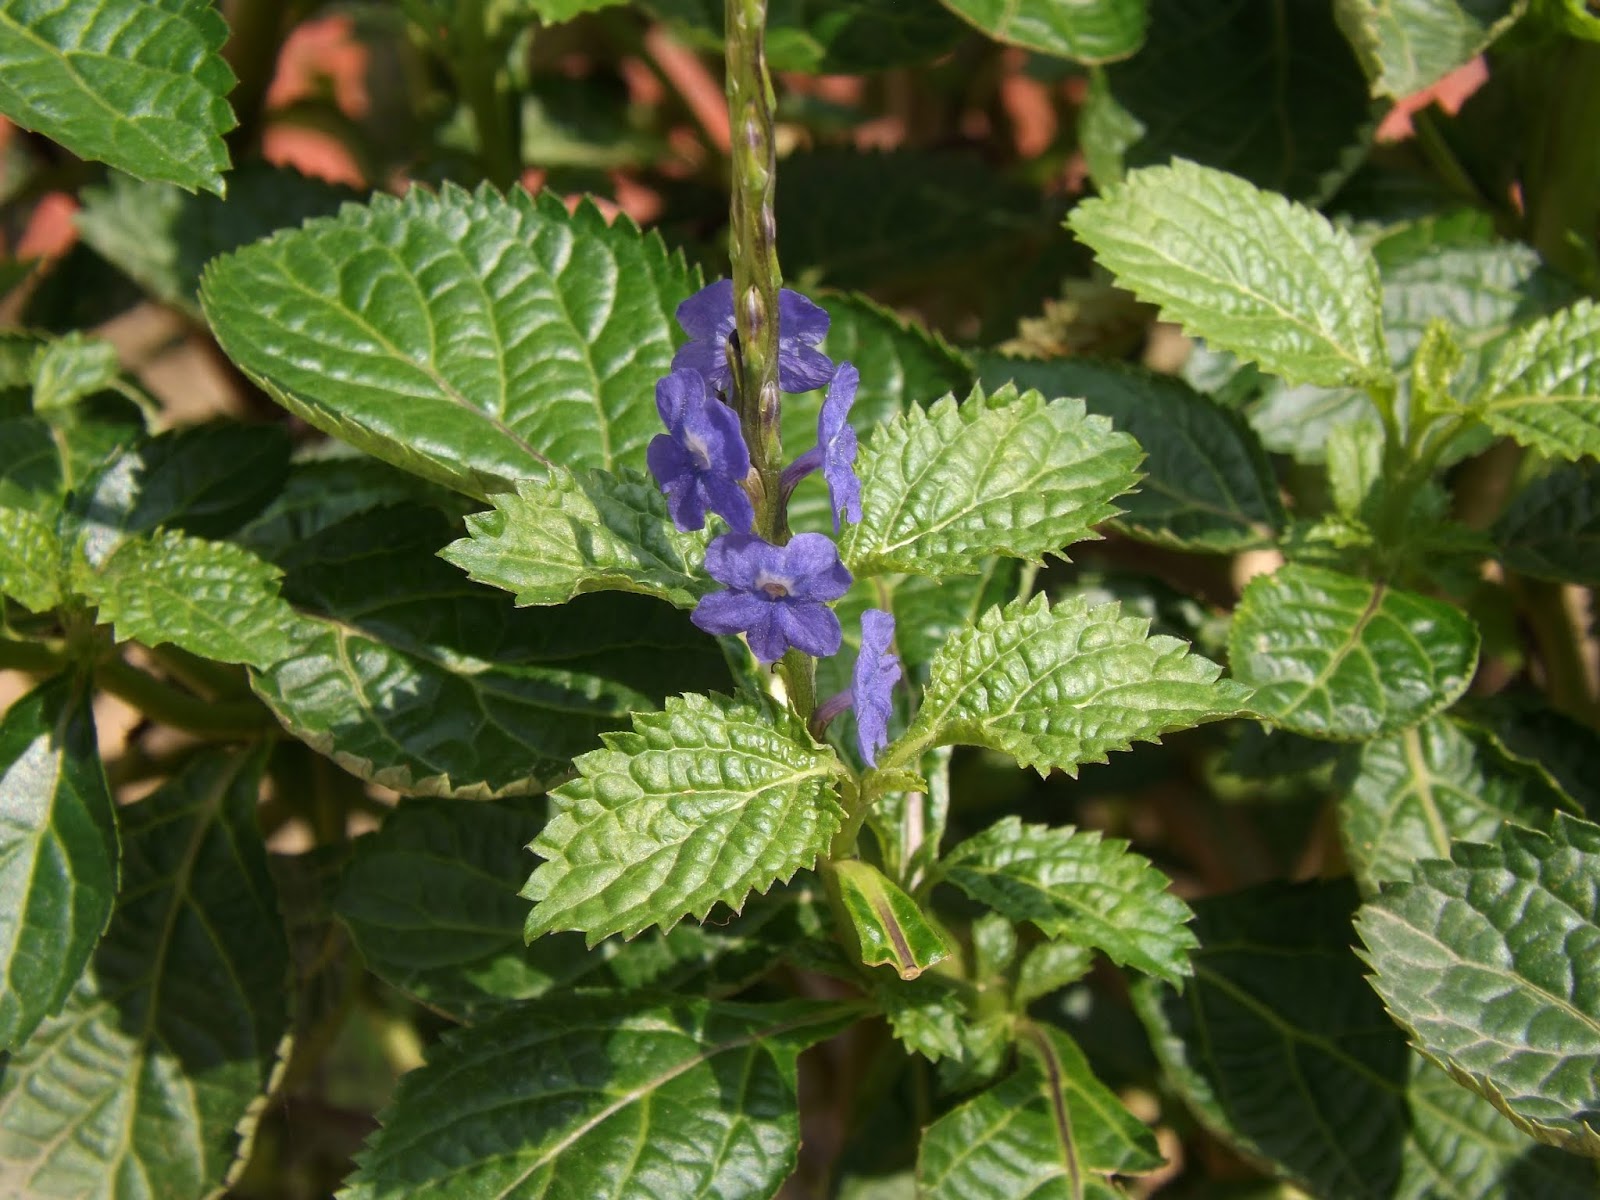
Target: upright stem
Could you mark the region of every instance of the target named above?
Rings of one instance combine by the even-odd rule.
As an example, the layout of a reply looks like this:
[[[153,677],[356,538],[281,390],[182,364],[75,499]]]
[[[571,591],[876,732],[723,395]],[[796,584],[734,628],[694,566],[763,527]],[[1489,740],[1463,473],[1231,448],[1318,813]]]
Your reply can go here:
[[[1525,185],[1530,240],[1547,261],[1592,289],[1600,285],[1596,270],[1595,234],[1600,215],[1600,65],[1600,44],[1570,39],[1530,69],[1555,75],[1543,114],[1544,126],[1535,130]]]
[[[464,0],[456,15],[450,59],[462,97],[471,111],[478,138],[482,166],[489,181],[501,189],[509,188],[519,177],[521,169],[520,136],[506,86],[504,65],[486,27],[488,5],[482,0]]]

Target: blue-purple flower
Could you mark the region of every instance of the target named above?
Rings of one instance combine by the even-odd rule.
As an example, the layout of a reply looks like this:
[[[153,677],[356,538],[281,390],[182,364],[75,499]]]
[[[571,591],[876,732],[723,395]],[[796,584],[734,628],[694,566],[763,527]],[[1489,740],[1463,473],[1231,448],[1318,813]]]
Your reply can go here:
[[[781,547],[748,533],[724,534],[710,542],[705,559],[706,570],[726,589],[703,596],[690,619],[708,634],[725,635],[744,633],[754,654],[763,663],[774,663],[791,647],[817,657],[828,657],[840,649],[843,629],[828,604],[846,594],[853,578],[840,561],[835,544],[823,534],[801,533]]]
[[[713,388],[725,395],[731,394],[731,377],[725,346],[735,330],[732,281],[725,278],[707,286],[680,304],[676,311],[677,320],[692,340],[680,348],[674,356],[673,367],[698,370]],[[826,311],[795,291],[780,289],[778,304],[779,327],[778,360],[779,387],[783,392],[800,393],[827,385],[834,372],[834,362],[816,348],[828,331],[830,319]]]
[[[863,760],[870,766],[876,766],[877,752],[888,744],[888,723],[893,710],[893,688],[903,675],[900,660],[890,649],[893,643],[895,624],[893,616],[883,610],[869,609],[863,613],[861,646],[853,669],[850,695],[857,722],[857,745]]]
[[[704,377],[692,369],[676,369],[656,382],[656,401],[659,414],[668,431],[653,438],[647,450],[647,464],[667,498],[669,512],[676,528],[687,531],[703,529],[707,510],[719,514],[739,533],[750,531],[754,517],[753,505],[741,485],[752,465],[736,413],[710,393]]]
[[[828,488],[835,532],[839,531],[841,510],[850,522],[859,522],[862,518],[860,483],[854,469],[858,446],[857,433],[848,420],[859,382],[859,372],[851,363],[839,363],[819,413],[817,444],[784,469],[781,480],[786,498],[800,480],[820,467]]]

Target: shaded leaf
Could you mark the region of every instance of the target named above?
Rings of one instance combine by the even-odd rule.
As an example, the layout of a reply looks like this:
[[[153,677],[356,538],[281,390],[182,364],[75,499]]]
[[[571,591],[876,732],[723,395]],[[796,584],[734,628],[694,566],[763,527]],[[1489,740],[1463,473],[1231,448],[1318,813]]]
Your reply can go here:
[[[1147,17],[1145,0],[1012,0],[942,0],[945,6],[995,40],[1033,51],[1093,64],[1127,57],[1138,48],[1144,36]]]
[[[1497,747],[1514,760],[1537,770],[1591,821],[1600,817],[1600,779],[1593,770],[1593,763],[1600,760],[1600,732],[1553,707],[1544,696],[1504,692],[1491,697],[1467,698],[1452,713],[1492,737]]]
[[[909,5],[897,0],[771,0],[765,30],[767,62],[773,71],[859,74],[926,62],[948,51],[965,33],[961,22],[934,3]],[[669,21],[697,47],[722,53],[726,11],[721,0],[647,0],[647,7]]]
[[[1561,467],[1536,480],[1516,495],[1495,525],[1494,536],[1501,548],[1501,558],[1510,569],[1538,578],[1600,586],[1600,464],[1589,461]]]
[[[1526,0],[1335,0],[1334,11],[1370,78],[1374,93],[1399,99],[1420,91],[1482,52],[1527,9]]]
[[[0,506],[42,514],[57,509],[64,492],[62,463],[51,426],[32,415],[0,420]]]
[[[942,935],[907,894],[867,862],[846,858],[831,865],[841,904],[850,921],[864,966],[891,966],[902,979],[910,980],[949,955],[949,948]]]

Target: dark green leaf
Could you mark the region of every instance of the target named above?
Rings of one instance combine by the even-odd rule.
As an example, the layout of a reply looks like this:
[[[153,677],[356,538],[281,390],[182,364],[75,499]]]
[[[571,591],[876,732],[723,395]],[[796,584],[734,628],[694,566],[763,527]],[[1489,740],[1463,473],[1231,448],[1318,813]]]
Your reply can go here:
[[[993,39],[1033,51],[1089,63],[1099,63],[1127,57],[1138,48],[1144,36],[1147,17],[1145,0],[986,0],[941,0],[945,5]]]
[[[772,0],[767,9],[766,56],[772,70],[856,74],[926,62],[946,52],[960,39],[965,29],[956,18],[933,3],[906,4],[902,0]],[[722,0],[647,0],[647,7],[672,23],[701,48],[721,52],[726,12]]]
[[[62,462],[51,426],[41,419],[29,416],[0,420],[0,505],[40,513],[53,512],[64,494]]]
[[[1600,819],[1600,777],[1592,768],[1600,758],[1600,732],[1552,707],[1544,697],[1502,693],[1497,696],[1465,700],[1453,714],[1490,735],[1498,747],[1516,761],[1538,769],[1568,800],[1591,820]]]
[[[837,884],[840,902],[854,932],[863,965],[870,966],[889,965],[904,979],[910,980],[949,955],[949,945],[913,899],[870,864],[855,858],[833,863],[832,871]]]
[[[1538,578],[1600,586],[1600,464],[1590,461],[1560,467],[1532,483],[1515,497],[1495,526],[1494,535],[1501,548],[1501,559],[1513,570]]]
[[[1417,93],[1477,56],[1526,10],[1526,0],[1335,0],[1335,15],[1363,63],[1374,93],[1399,99]]]

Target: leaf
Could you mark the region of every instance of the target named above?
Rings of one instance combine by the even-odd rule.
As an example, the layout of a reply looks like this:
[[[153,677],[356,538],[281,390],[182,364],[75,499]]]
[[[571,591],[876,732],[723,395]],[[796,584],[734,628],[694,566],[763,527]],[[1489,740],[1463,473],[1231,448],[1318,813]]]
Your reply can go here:
[[[1372,81],[1373,94],[1402,98],[1422,90],[1480,54],[1525,11],[1527,0],[1335,0],[1334,12]]]
[[[62,464],[51,425],[31,415],[0,420],[0,506],[39,514],[54,513],[65,493]]]
[[[858,859],[846,859],[831,864],[841,905],[850,921],[862,963],[868,967],[890,965],[902,979],[911,980],[951,953],[943,936],[910,897],[874,867]]]
[[[1272,470],[1258,439],[1239,416],[1177,378],[1124,364],[1077,358],[1036,361],[986,356],[978,363],[983,386],[996,387],[1008,380],[1049,397],[1082,396],[1091,413],[1110,418],[1116,430],[1133,435],[1146,454],[1138,490],[1121,498],[1124,513],[1112,520],[1116,527],[1141,540],[1196,552],[1226,553],[1269,544],[1287,523]]]
[[[64,409],[93,394],[111,387],[119,379],[120,367],[117,350],[111,343],[74,333],[48,342],[36,354],[32,366],[33,408],[35,413],[44,414],[56,409]]]
[[[1477,664],[1479,637],[1472,620],[1448,603],[1325,569],[1292,564],[1250,582],[1235,612],[1229,635],[1229,662],[1239,681],[1256,688],[1251,707],[1278,725],[1307,736],[1346,740],[1364,739],[1405,730],[1450,705],[1464,693]]]
[[[1133,439],[1113,431],[1106,419],[1087,415],[1081,400],[1047,401],[1035,391],[1021,394],[1008,385],[987,398],[978,390],[962,405],[949,396],[925,411],[917,407],[877,430],[857,460],[863,516],[842,538],[841,557],[857,576],[902,572],[936,576],[978,572],[988,557],[999,554],[1037,562],[1071,544],[1092,536],[1091,527],[1115,513],[1109,501],[1135,484],[1139,450]]]
[[[1600,779],[1591,768],[1600,756],[1600,732],[1551,706],[1544,696],[1503,692],[1492,697],[1470,698],[1459,704],[1452,714],[1491,737],[1498,749],[1517,762],[1533,767],[1575,807],[1590,819],[1600,818]]]
[[[1516,495],[1495,525],[1494,536],[1501,548],[1500,558],[1508,567],[1522,574],[1549,580],[1600,586],[1600,464],[1590,461],[1561,467],[1533,482]]]
[[[1075,777],[1078,764],[1105,761],[1107,751],[1128,749],[1134,740],[1157,741],[1160,734],[1243,712],[1249,693],[1231,680],[1218,680],[1219,669],[1174,637],[1147,635],[1149,620],[1122,616],[1116,602],[1092,607],[1081,596],[1062,600],[1051,609],[1042,596],[987,610],[975,625],[955,633],[932,662],[929,683],[912,728],[879,758],[883,770],[908,761],[913,750],[944,744],[980,745],[1012,755],[1024,766],[1060,769]]]
[[[530,848],[545,860],[533,873],[521,894],[536,902],[525,929],[528,940],[556,929],[581,929],[591,945],[614,932],[630,937],[655,924],[669,930],[686,914],[702,921],[719,901],[738,911],[751,891],[761,891],[815,863],[844,818],[831,781],[840,767],[832,752],[815,745],[796,716],[775,706],[719,696],[686,695],[669,699],[663,712],[634,714],[632,733],[605,734],[603,747],[576,760],[579,776],[552,793],[552,818]]]
[[[278,593],[279,569],[231,543],[203,541],[169,530],[127,541],[97,571],[79,570],[74,573],[74,588],[99,607],[99,621],[114,626],[117,641],[136,640],[150,646],[169,643],[206,658],[267,668],[293,652],[292,613]]]
[[[1133,169],[1186,159],[1241,176],[1259,187],[1316,205],[1327,199],[1363,159],[1381,110],[1370,98],[1363,69],[1325,4],[1263,4],[1250,0],[1150,0],[1149,36],[1139,53],[1094,74],[1079,129],[1089,169],[1102,191]]]
[[[442,1040],[426,1065],[404,1077],[341,1200],[399,1200],[424,1193],[493,1195],[511,1200],[548,1196],[615,1198],[642,1196],[766,1197],[774,1195],[796,1163],[800,1132],[796,1108],[796,1057],[800,1051],[847,1026],[856,1013],[841,1005],[805,1003],[746,1005],[674,998],[650,1007],[632,999],[575,998],[530,1003]],[[538,1070],[506,1070],[514,1062],[541,1064]]]
[[[434,555],[458,529],[439,511],[412,504],[365,511],[330,526],[279,558],[285,570],[284,594],[300,615],[293,623],[293,652],[251,678],[256,691],[291,732],[353,773],[404,793],[481,799],[542,791],[569,773],[571,758],[597,745],[600,733],[623,725],[631,711],[654,707],[674,688],[727,686],[727,670],[717,645],[672,610],[638,597],[586,597],[558,609],[519,613],[505,594],[472,583]]]
[[[1468,407],[1495,432],[1555,458],[1574,460],[1582,456],[1600,456],[1600,305],[1583,299],[1572,306],[1508,335],[1484,352],[1488,361],[1484,382]]]
[[[570,216],[554,193],[501,195],[485,187],[471,195],[448,184],[437,196],[417,187],[401,200],[380,196],[211,262],[202,278],[201,305],[223,348],[238,365],[294,414],[370,454],[481,499],[555,461],[572,469],[638,464],[659,425],[651,390],[672,359],[675,306],[698,286],[698,274],[623,217],[609,227],[591,204]]]
[[[1143,41],[1147,18],[1144,0],[1004,0],[942,0],[946,7],[995,40],[1032,51],[1088,63],[1099,63],[1130,56]]]
[[[54,523],[36,512],[0,506],[0,525],[6,532],[0,543],[0,595],[8,596],[33,613],[45,613],[61,604],[64,598],[63,584],[64,558]]]
[[[59,1010],[84,968],[111,915],[118,884],[118,844],[113,807],[98,754],[89,690],[79,681],[63,676],[47,681],[12,703],[0,719],[0,897],[0,952],[4,959],[4,987],[0,989],[0,1048],[11,1050],[23,1045],[42,1020]]]
[[[943,861],[944,878],[1013,921],[1030,921],[1049,937],[1100,949],[1117,962],[1174,981],[1189,973],[1185,954],[1197,943],[1185,924],[1192,917],[1186,904],[1168,891],[1170,881],[1121,839],[1103,839],[1098,831],[1024,824],[1009,816],[955,847]]]
[[[66,1008],[8,1063],[0,1087],[0,1176],[20,1194],[43,1196],[176,1197],[215,1194],[248,1144],[289,1022],[284,987],[289,955],[255,815],[265,751],[204,751],[150,797],[118,810],[124,833],[124,887],[114,919]]]
[[[99,0],[52,8],[11,0],[0,7],[0,112],[21,126],[52,138],[80,157],[98,160],[139,177],[222,193],[229,155],[221,137],[237,124],[225,98],[236,80],[219,53],[228,32],[222,17],[204,0],[161,0],[155,4]]]
[[[651,596],[688,609],[715,585],[702,568],[710,530],[682,534],[674,528],[662,493],[652,478],[633,471],[616,474],[600,471],[570,472],[554,466],[537,478],[521,481],[515,491],[494,495],[494,509],[467,518],[468,536],[445,547],[440,556],[467,572],[470,579],[512,591],[519,606],[560,604],[582,593],[616,590]]]
[[[1419,859],[1448,857],[1452,841],[1483,841],[1493,837],[1506,821],[1533,827],[1547,827],[1552,811],[1565,801],[1538,772],[1503,755],[1489,739],[1447,717],[1434,717],[1400,734],[1364,743],[1341,771],[1339,814],[1342,838],[1357,879],[1368,892],[1375,892],[1380,883],[1407,880]]]
[[[1368,385],[1387,382],[1390,375],[1379,310],[1379,279],[1374,261],[1353,239],[1317,213],[1228,174],[1180,160],[1169,167],[1151,167],[1130,173],[1125,181],[1075,208],[1067,224],[1123,286],[1214,347],[1229,350],[1291,383]]]
[[[1580,1200],[1593,1194],[1593,1172],[1578,1159],[1532,1144],[1491,1107],[1411,1052],[1362,977],[1349,920],[1357,899],[1351,881],[1297,885],[1275,884],[1196,901],[1195,973],[1181,991],[1149,979],[1136,984],[1132,997],[1166,1077],[1203,1124],[1232,1147],[1311,1195],[1412,1200],[1464,1195],[1484,1200]]]
[[[1371,982],[1391,1013],[1406,1027],[1419,1049],[1505,1112],[1517,1126],[1541,1141],[1600,1159],[1600,1118],[1595,1080],[1600,1079],[1600,896],[1593,883],[1600,874],[1600,827],[1559,814],[1549,835],[1507,824],[1491,844],[1457,843],[1450,860],[1419,862],[1411,882],[1391,886],[1361,910],[1357,925],[1374,971]]]

